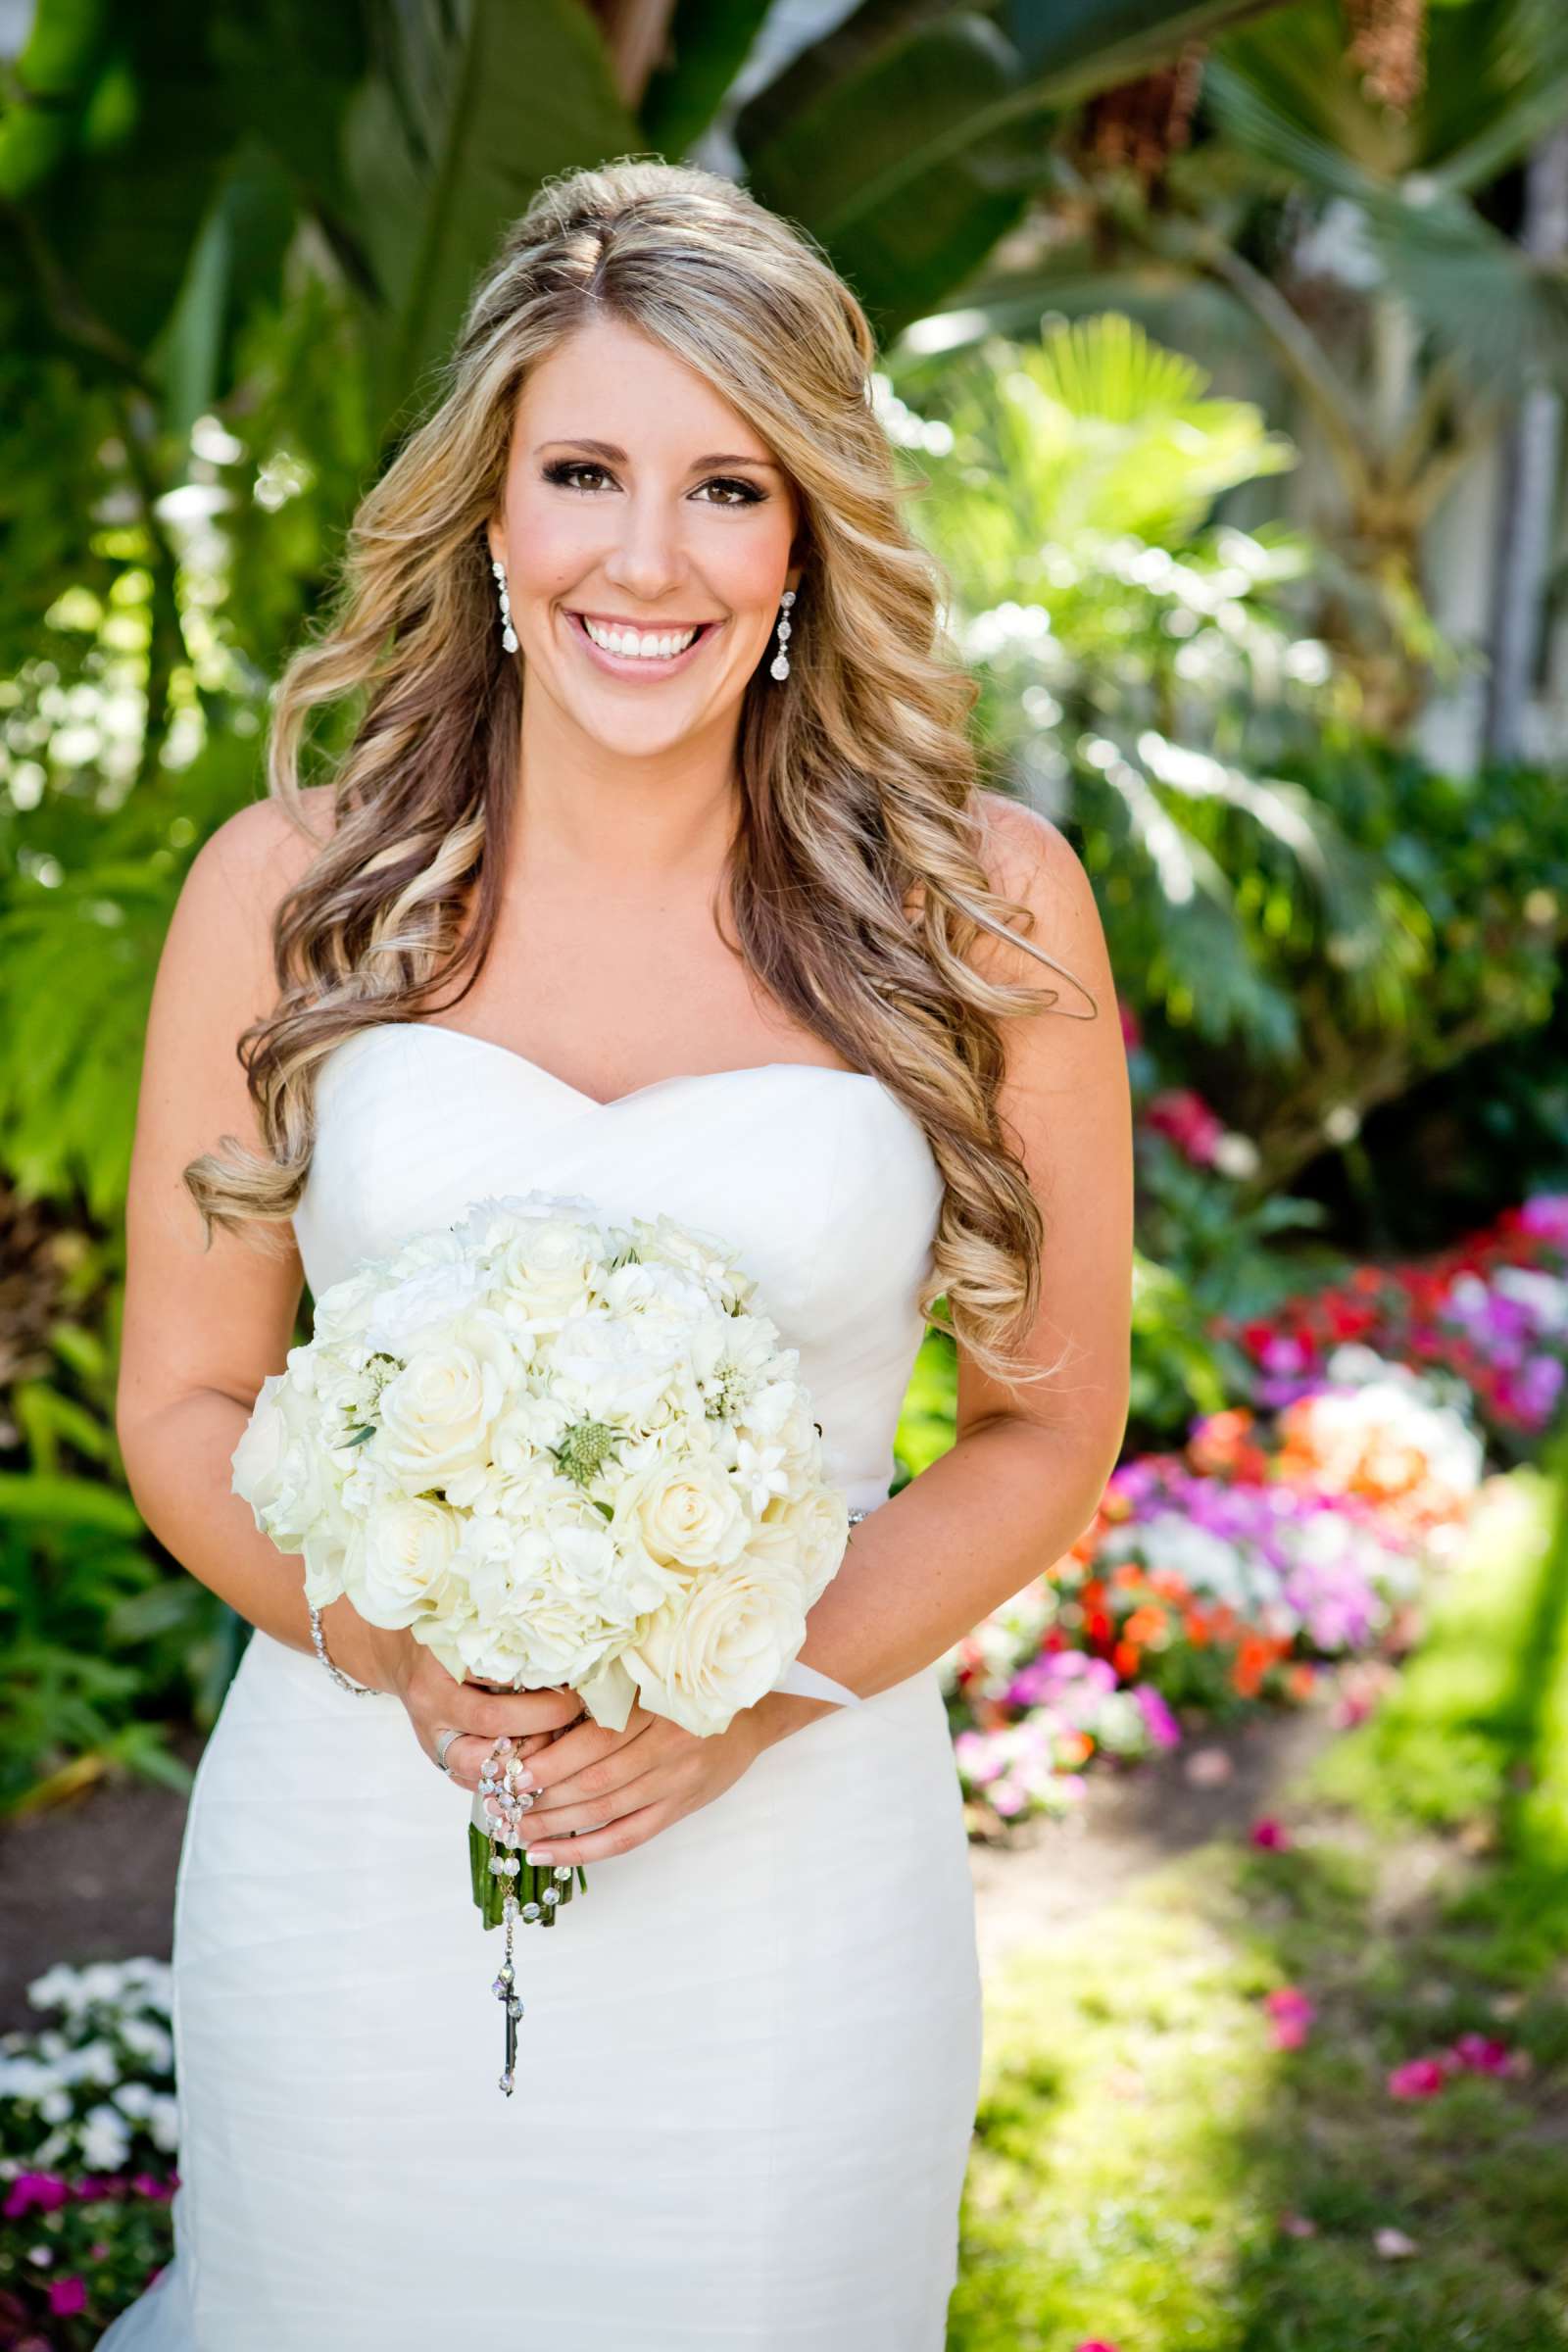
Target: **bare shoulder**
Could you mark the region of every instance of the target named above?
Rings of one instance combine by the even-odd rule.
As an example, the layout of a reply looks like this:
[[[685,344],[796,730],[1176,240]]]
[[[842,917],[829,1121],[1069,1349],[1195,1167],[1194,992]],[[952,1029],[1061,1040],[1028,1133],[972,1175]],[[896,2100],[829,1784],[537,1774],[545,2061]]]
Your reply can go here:
[[[198,866],[244,895],[248,907],[264,903],[270,910],[300,879],[330,840],[334,829],[333,796],[329,786],[305,789],[299,796],[300,821],[277,800],[269,798],[244,806],[214,830],[193,862],[192,875]]]
[[[204,1069],[209,1086],[221,1081],[224,1110],[233,1117],[243,1108],[232,1089],[238,1065],[231,1066],[241,1031],[271,1008],[278,995],[272,948],[273,919],[280,900],[296,885],[331,836],[331,792],[325,787],[302,795],[303,825],[280,804],[270,799],[246,805],[227,818],[205,839],[185,873],[166,936],[150,1009],[144,1077],[161,1078],[172,1066]]]
[[[992,889],[1024,908],[1032,920],[1017,931],[1075,977],[1079,985],[1060,979],[1029,950],[982,931],[969,958],[987,979],[1060,986],[1059,1010],[1088,1019],[1113,1004],[1113,991],[1102,928],[1092,883],[1079,856],[1061,829],[1031,805],[984,790],[974,797],[982,830],[982,862]]]

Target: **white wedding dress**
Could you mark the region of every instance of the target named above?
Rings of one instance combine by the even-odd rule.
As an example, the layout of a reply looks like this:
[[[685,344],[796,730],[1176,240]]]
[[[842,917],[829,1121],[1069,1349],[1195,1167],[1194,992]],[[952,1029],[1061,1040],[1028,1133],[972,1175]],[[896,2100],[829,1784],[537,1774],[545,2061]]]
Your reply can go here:
[[[174,2019],[180,2125],[174,2260],[99,2341],[116,2352],[441,2352],[499,2343],[525,2352],[941,2352],[979,2077],[982,2009],[972,1891],[958,1788],[935,1667],[819,1717],[768,1747],[723,1794],[626,1854],[597,1862],[553,1930],[519,1925],[517,2090],[501,2094],[503,2012],[491,1989],[502,1935],[482,1929],[469,1892],[468,1793],[437,1773],[395,1699],[350,1696],[306,1653],[254,1634],[199,1766],[178,1870],[174,1933]],[[435,1024],[369,1027],[335,1048],[318,1074],[318,1146],[294,1224],[312,1293],[482,1197],[541,1189],[588,1196],[617,1220],[664,1209],[735,1244],[811,1391],[830,1476],[867,1511],[886,1500],[942,1185],[922,1129],[879,1079],[797,1062],[663,1079],[603,1105],[506,1048]]]

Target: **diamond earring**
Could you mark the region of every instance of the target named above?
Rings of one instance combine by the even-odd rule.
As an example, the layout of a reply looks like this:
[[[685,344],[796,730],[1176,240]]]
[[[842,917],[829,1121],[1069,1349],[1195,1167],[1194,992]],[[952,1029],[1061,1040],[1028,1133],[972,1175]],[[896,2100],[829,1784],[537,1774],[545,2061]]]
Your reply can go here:
[[[778,651],[770,666],[770,673],[774,679],[782,681],[791,673],[787,648],[792,629],[789,612],[796,600],[796,591],[786,589],[781,598],[783,613],[777,624]]]
[[[491,568],[497,582],[502,625],[502,642],[507,653],[515,653],[518,649],[518,642],[512,619],[507,578],[504,566],[499,560],[493,559]]]

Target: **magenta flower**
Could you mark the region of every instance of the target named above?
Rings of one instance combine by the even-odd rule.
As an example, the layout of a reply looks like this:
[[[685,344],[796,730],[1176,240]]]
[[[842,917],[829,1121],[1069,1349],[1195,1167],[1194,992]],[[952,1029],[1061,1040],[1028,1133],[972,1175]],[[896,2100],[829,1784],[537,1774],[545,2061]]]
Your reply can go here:
[[[1144,1717],[1152,1739],[1160,1747],[1173,1747],[1181,1743],[1182,1734],[1178,1723],[1162,1694],[1150,1684],[1135,1685],[1133,1695]]]
[[[1298,1986],[1287,1985],[1270,1991],[1264,1998],[1263,2004],[1272,2021],[1274,2045],[1279,2048],[1297,2048],[1304,2042],[1307,2028],[1316,2016],[1315,2004]]]
[[[1495,2038],[1472,2032],[1460,2035],[1451,2046],[1449,2055],[1458,2066],[1473,2071],[1497,2075],[1511,2072],[1511,2055],[1507,2045]]]
[[[1271,1850],[1284,1850],[1292,1846],[1294,1840],[1286,1825],[1275,1817],[1264,1816],[1254,1822],[1250,1833],[1252,1845]]]
[[[1391,2096],[1407,2099],[1423,2098],[1435,2095],[1444,2088],[1451,2070],[1449,2061],[1444,2056],[1413,2059],[1392,2070],[1387,2079],[1387,2089]]]
[[[18,2218],[32,2210],[44,2212],[55,2210],[67,2202],[70,2192],[68,2184],[55,2174],[23,2171],[14,2180],[7,2194],[3,2208],[4,2218]]]
[[[1542,1193],[1529,1197],[1518,1211],[1518,1221],[1522,1230],[1548,1239],[1568,1240],[1568,1194]]]
[[[86,2298],[85,2283],[79,2276],[73,2274],[49,2281],[48,2289],[49,2304],[52,2316],[66,2317],[77,2315],[85,2308]]]

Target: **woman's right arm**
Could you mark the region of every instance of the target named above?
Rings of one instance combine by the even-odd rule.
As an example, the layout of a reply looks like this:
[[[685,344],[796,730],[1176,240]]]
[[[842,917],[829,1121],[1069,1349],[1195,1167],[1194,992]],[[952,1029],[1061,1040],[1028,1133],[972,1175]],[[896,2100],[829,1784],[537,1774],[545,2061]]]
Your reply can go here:
[[[228,1133],[258,1152],[265,1147],[236,1050],[240,1033],[277,1002],[270,951],[271,911],[314,853],[270,802],[245,808],[217,831],[192,861],[164,945],[149,1011],[126,1207],[127,1267],[116,1424],[130,1492],[147,1525],[175,1559],[263,1632],[309,1654],[313,1649],[301,1560],[282,1553],[257,1529],[249,1504],[232,1493],[230,1459],[267,1374],[283,1369],[305,1278],[291,1228],[270,1229],[283,1246],[267,1252],[216,1227],[210,1249],[180,1171]],[[451,1746],[452,1777],[473,1788],[484,1749],[498,1732],[544,1737],[581,1711],[574,1695],[544,1691],[501,1696],[454,1680],[409,1633],[371,1627],[345,1596],[321,1611],[327,1651],[347,1675],[401,1697],[428,1753],[442,1725],[458,1725],[473,1735]]]

